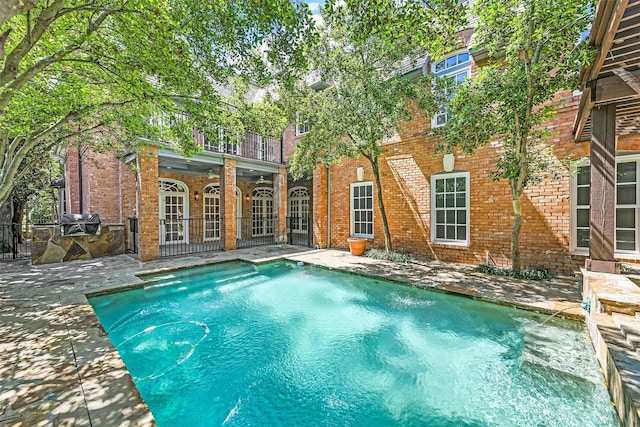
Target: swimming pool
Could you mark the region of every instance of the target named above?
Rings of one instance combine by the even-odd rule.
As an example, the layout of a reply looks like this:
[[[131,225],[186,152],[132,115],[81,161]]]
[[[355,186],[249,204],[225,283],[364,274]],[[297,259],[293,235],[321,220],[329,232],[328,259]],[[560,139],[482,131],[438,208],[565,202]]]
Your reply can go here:
[[[560,320],[540,326],[544,317],[523,311],[324,269],[281,262],[257,266],[248,263],[234,262],[151,276],[143,288],[89,299],[160,426],[261,425],[342,425],[511,426],[614,426],[619,425],[583,325]]]

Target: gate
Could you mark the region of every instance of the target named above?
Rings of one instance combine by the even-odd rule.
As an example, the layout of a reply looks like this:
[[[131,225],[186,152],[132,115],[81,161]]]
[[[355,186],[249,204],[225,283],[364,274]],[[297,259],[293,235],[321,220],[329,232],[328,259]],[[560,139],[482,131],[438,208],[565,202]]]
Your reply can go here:
[[[8,259],[31,258],[32,236],[32,224],[25,220],[20,223],[0,224],[0,259]]]
[[[288,243],[292,245],[298,245],[310,247],[313,247],[313,235],[312,218],[309,216],[295,216],[286,218],[287,224],[287,229]]]

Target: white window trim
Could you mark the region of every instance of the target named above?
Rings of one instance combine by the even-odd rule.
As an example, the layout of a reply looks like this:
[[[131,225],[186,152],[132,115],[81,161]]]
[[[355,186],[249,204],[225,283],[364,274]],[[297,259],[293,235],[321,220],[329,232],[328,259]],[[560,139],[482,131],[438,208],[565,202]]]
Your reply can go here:
[[[460,49],[447,55],[443,58],[439,60],[432,63],[430,68],[432,73],[441,77],[447,76],[451,76],[459,74],[463,72],[467,72],[467,78],[471,78],[471,54],[468,49]],[[435,70],[436,64],[447,60],[452,57],[460,54],[461,53],[467,53],[469,56],[468,66],[457,68],[460,64],[457,65],[451,68],[451,71],[437,72]],[[441,124],[437,123],[437,116],[443,112],[439,111],[431,117],[431,128],[434,129],[443,126],[447,124],[448,120]]]
[[[304,135],[304,134],[308,133],[309,130],[308,125],[308,119],[302,122],[301,123],[300,118],[303,114],[299,111],[297,111],[296,114],[296,127],[295,132],[296,130],[296,136]],[[304,131],[301,131],[301,128],[303,128]],[[304,129],[305,127],[306,129],[305,131]]]
[[[459,171],[457,172],[431,174],[431,181],[430,195],[431,205],[431,243],[438,244],[467,247],[470,246],[471,239],[470,208],[470,173],[467,171]],[[465,203],[466,217],[466,240],[460,240],[440,239],[436,238],[436,200],[435,181],[439,179],[456,178],[459,177],[464,177],[466,181]]]
[[[354,187],[359,186],[363,186],[370,185],[372,188],[372,209],[371,207],[372,215],[372,219],[371,223],[373,232],[375,229],[375,214],[374,210],[375,190],[373,183],[373,181],[361,181],[350,184],[350,194],[349,198],[350,204],[350,237],[359,237],[373,239],[374,235],[373,233],[369,234],[358,233],[354,233],[355,225],[354,205],[353,204]]]
[[[575,170],[571,177],[570,186],[570,253],[578,255],[589,255],[589,248],[577,247],[577,175]],[[636,259],[640,259],[640,223],[639,219],[640,215],[636,215],[636,247],[639,248],[635,251],[621,250],[615,249],[615,235],[614,238],[614,258]],[[633,154],[629,155],[623,154],[616,154],[615,161],[616,164],[632,161],[638,162],[637,171],[640,172],[640,154]],[[576,167],[586,166],[590,166],[590,161],[589,157],[584,157],[578,160]],[[637,193],[636,198],[640,197],[640,174],[638,174]],[[617,181],[616,179],[614,198],[617,193]],[[615,200],[614,210],[618,208],[617,200]],[[616,230],[615,215],[614,215],[614,234]],[[637,199],[638,204],[640,204],[640,200]]]

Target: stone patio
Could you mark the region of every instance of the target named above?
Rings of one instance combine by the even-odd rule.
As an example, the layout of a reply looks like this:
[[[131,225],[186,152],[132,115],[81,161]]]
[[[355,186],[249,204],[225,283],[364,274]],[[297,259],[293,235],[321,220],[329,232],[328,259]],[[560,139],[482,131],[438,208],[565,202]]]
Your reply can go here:
[[[189,256],[142,263],[125,255],[59,264],[32,266],[28,261],[0,263],[0,422],[0,426],[93,425],[106,426],[155,425],[153,418],[137,391],[130,376],[87,301],[86,295],[117,289],[141,286],[143,282],[137,275],[171,269],[208,264],[237,259],[259,262],[282,258],[393,280],[409,285],[462,294],[479,299],[550,314],[562,310],[562,315],[581,319],[581,285],[574,279],[559,279],[548,282],[531,282],[485,275],[474,271],[472,266],[434,262],[399,264],[362,257],[353,257],[347,252],[336,250],[311,250],[284,244],[197,256]],[[637,359],[632,361],[631,370],[638,373],[640,364]]]

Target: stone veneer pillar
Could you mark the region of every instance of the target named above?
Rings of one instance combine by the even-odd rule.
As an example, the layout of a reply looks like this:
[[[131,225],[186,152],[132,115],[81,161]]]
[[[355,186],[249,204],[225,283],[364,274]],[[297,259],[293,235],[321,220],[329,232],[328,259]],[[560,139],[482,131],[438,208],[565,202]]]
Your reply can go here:
[[[221,184],[222,196],[220,201],[221,205],[221,210],[224,220],[222,234],[222,244],[224,250],[236,250],[237,224],[237,218],[240,213],[236,212],[236,159],[224,158],[223,172],[221,175]]]
[[[159,199],[158,168],[158,148],[154,146],[142,146],[138,155],[138,159],[140,171],[140,188],[138,192],[138,240],[139,256],[141,261],[157,260],[160,256]]]
[[[318,163],[315,168],[313,174],[313,210],[313,243],[321,248],[327,248],[327,222],[328,184],[328,169],[323,165]]]
[[[278,172],[273,174],[273,180],[274,184],[273,188],[274,192],[274,215],[277,219],[275,225],[275,239],[276,243],[287,243],[287,226],[286,222],[287,210],[287,200],[288,196],[287,191],[287,168],[281,167]]]

